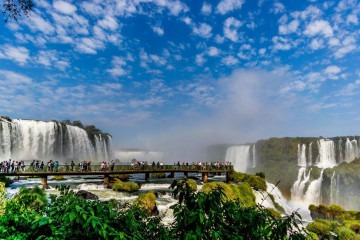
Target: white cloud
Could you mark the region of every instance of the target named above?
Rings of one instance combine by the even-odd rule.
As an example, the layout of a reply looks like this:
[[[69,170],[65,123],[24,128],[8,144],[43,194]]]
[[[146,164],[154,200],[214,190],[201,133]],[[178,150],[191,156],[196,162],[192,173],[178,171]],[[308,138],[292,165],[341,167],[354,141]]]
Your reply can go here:
[[[290,50],[292,48],[292,44],[291,43],[287,38],[276,36],[275,35],[272,39],[272,40],[274,44],[274,49],[277,50]]]
[[[24,75],[20,74],[10,71],[4,70],[0,70],[0,78],[5,81],[0,81],[0,82],[4,83],[9,86],[18,85],[20,86],[27,85],[31,84],[33,82],[32,79]]]
[[[298,23],[300,22],[296,19],[292,21],[288,24],[284,24],[279,26],[279,33],[282,34],[290,34],[296,32],[296,31],[298,28],[300,23]]]
[[[23,47],[16,47],[9,45],[5,45],[1,47],[0,48],[0,58],[7,59],[14,61],[20,64],[21,65],[25,64],[29,58],[29,51],[27,48]]]
[[[203,65],[204,62],[205,64],[206,60],[203,55],[204,54],[197,54],[195,58],[195,62],[198,63],[196,64],[200,66]]]
[[[358,19],[356,15],[355,14],[352,14],[348,15],[346,19],[346,23],[348,24],[353,23],[351,24],[357,25],[358,23]]]
[[[213,28],[209,25],[205,23],[201,23],[197,28],[196,25],[193,29],[193,33],[199,36],[204,38],[208,38],[211,37],[212,33],[211,34],[212,29]]]
[[[276,13],[274,14],[283,13],[285,11],[285,7],[282,3],[278,2],[276,2],[275,1],[274,6],[272,10],[272,12]]]
[[[336,46],[340,46],[340,40],[336,38],[330,38],[328,44],[329,42],[329,46],[333,47]]]
[[[260,48],[258,51],[259,55],[264,55],[266,53],[266,49],[264,48]]]
[[[115,18],[114,18],[110,16],[105,16],[105,18],[99,21],[98,22],[99,27],[100,25],[103,29],[107,29],[110,30],[115,31],[119,26]]]
[[[154,32],[160,36],[162,36],[164,33],[163,27],[162,29],[160,26],[153,26],[151,27]]]
[[[40,31],[44,33],[49,35],[53,33],[54,33],[55,29],[52,25],[52,24],[45,20],[38,14],[35,12],[33,12],[28,20],[23,22],[32,30],[35,31]]]
[[[324,71],[325,74],[330,75],[335,75],[341,72],[341,70],[338,66],[334,65],[330,65],[332,66],[328,66]]]
[[[208,55],[211,56],[216,56],[220,54],[220,50],[217,48],[213,46],[211,46],[208,50]]]
[[[204,2],[201,9],[201,13],[204,15],[210,15],[212,11],[212,5],[206,2]]]
[[[95,54],[97,53],[97,49],[102,49],[104,46],[103,42],[93,38],[81,38],[76,41],[76,49],[80,52],[90,54]]]
[[[358,90],[360,86],[360,80],[356,80],[354,83],[350,83],[348,84],[339,91],[336,95],[339,96],[351,96],[357,94],[358,94]]]
[[[310,44],[310,48],[313,50],[317,50],[323,48],[324,48],[324,43],[323,39],[318,38],[314,38],[314,40],[313,38]]]
[[[161,7],[165,7],[169,10],[172,15],[177,16],[182,12],[187,12],[188,10],[188,6],[180,1],[176,0],[154,0],[153,2],[157,5]]]
[[[53,67],[63,70],[68,67],[70,66],[69,61],[64,59],[62,59],[58,56],[59,54],[58,52],[54,50],[50,51],[49,50],[47,51],[39,51],[38,55],[34,58],[36,62],[46,67]]]
[[[320,34],[326,36],[324,37],[329,37],[333,36],[333,31],[328,21],[322,20],[318,20],[316,21],[310,22],[307,26],[304,32],[304,34],[311,37]]]
[[[217,12],[223,15],[231,11],[236,10],[241,8],[244,2],[244,0],[222,0],[217,6]]]
[[[340,48],[335,51],[334,56],[337,58],[341,58],[345,56],[347,54],[351,52],[356,49],[356,45],[354,44],[350,44],[352,45],[347,45]]]
[[[230,17],[225,20],[223,30],[224,32],[224,36],[234,42],[237,42],[239,37],[238,34],[238,30],[242,24],[240,21],[233,17]]]
[[[66,14],[72,14],[77,10],[76,6],[75,6],[70,3],[63,1],[56,1],[53,3],[53,7],[58,11],[61,13]]]
[[[238,59],[232,56],[228,56],[226,57],[221,60],[223,64],[227,65],[228,66],[236,65],[239,61]]]
[[[126,66],[126,63],[124,59],[120,57],[116,56],[114,56],[111,63],[113,68],[105,70],[113,76],[113,77],[117,77],[125,75],[127,73],[124,69],[123,67]]]

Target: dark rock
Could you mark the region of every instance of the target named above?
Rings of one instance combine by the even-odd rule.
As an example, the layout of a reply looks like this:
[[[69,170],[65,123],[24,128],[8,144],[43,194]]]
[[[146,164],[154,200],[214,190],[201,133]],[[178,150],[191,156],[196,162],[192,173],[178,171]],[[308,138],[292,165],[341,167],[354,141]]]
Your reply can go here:
[[[90,200],[98,200],[99,198],[98,196],[90,192],[83,190],[79,190],[76,194],[75,192],[75,196],[79,196],[85,199]]]

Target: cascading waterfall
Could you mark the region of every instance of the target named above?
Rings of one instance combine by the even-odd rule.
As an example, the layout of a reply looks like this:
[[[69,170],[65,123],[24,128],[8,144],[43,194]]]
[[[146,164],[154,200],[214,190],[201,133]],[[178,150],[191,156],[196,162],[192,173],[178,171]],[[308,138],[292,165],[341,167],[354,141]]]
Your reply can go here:
[[[306,167],[306,145],[304,144],[300,145],[299,143],[298,145],[298,166],[302,167]]]
[[[306,168],[304,167],[303,167],[299,169],[299,171],[297,179],[294,183],[291,189],[291,199],[300,201],[303,200],[304,193],[304,189],[306,184],[309,181],[311,172],[312,169],[309,170],[307,174],[306,172]]]
[[[337,195],[336,197],[337,193],[337,186],[336,175],[335,171],[334,171],[331,178],[330,189],[330,203],[332,204],[337,203]]]
[[[256,160],[257,162],[256,155],[256,144],[253,144],[252,149],[252,155],[253,153],[252,158],[252,167],[255,168],[256,166]]]
[[[14,119],[10,122],[0,118],[0,160],[12,159],[21,160],[27,160],[38,159],[46,161],[51,159],[63,161],[74,160],[109,161],[112,155],[111,137],[106,135],[95,135],[95,140],[92,142],[85,130],[75,126],[65,125],[55,122],[47,122],[39,121]]]
[[[226,162],[230,162],[234,166],[234,170],[240,172],[246,172],[247,169],[249,164],[250,158],[250,145],[242,145],[240,146],[232,146],[227,149],[226,154],[225,160]]]
[[[338,154],[339,152],[338,156],[339,160],[338,158],[338,163],[342,163],[344,160],[343,152],[342,149],[343,151],[342,145],[343,147],[343,141],[341,138],[338,142]]]
[[[359,149],[358,147],[357,140],[354,139],[350,141],[348,137],[345,144],[345,160],[346,162],[350,162],[354,160],[355,158],[359,157]]]
[[[309,145],[308,156],[308,166],[311,166],[312,164],[312,146],[313,142],[312,141]]]
[[[318,144],[319,154],[317,162],[317,167],[324,169],[325,168],[331,168],[337,165],[335,157],[335,146],[333,141],[331,140],[320,139],[317,143]]]
[[[312,204],[319,205],[321,202],[321,186],[323,178],[323,173],[324,169],[322,169],[321,173],[319,178],[311,182],[306,192],[304,197],[304,201],[308,204]]]

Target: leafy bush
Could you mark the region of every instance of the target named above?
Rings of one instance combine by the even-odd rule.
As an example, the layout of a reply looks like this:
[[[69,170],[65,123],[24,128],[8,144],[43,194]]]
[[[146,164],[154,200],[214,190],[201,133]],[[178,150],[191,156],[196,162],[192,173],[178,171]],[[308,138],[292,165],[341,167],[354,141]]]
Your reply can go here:
[[[112,186],[112,189],[115,191],[134,192],[137,191],[141,188],[140,187],[137,183],[131,182],[122,182],[121,180],[117,180]]]
[[[244,173],[238,172],[233,172],[231,176],[232,181],[236,182],[234,183],[246,182],[252,187],[256,190],[262,189],[260,190],[266,191],[267,188],[265,179],[261,177],[256,175],[252,175]]]
[[[319,236],[324,237],[332,235],[330,233],[332,230],[331,224],[329,221],[323,220],[316,220],[313,222],[309,223],[307,227],[306,228],[308,231],[313,232]]]
[[[116,182],[116,179],[123,181],[128,181],[130,177],[130,175],[128,174],[117,174],[115,175],[111,175],[111,177],[115,179]]]
[[[9,187],[11,182],[11,180],[7,177],[0,175],[0,182],[4,183],[5,185],[5,187]]]
[[[306,240],[319,240],[319,238],[317,234],[313,232],[308,232],[308,237],[307,235]]]
[[[157,179],[166,178],[166,177],[165,173],[151,173],[151,178]]]
[[[53,178],[53,180],[60,181],[64,180],[66,179],[62,176],[64,175],[54,175]]]
[[[142,194],[140,194],[136,200],[135,199],[134,205],[141,208],[142,209],[149,215],[153,214],[152,213],[156,208],[156,196],[154,192],[152,191],[150,191],[150,192]]]
[[[353,240],[355,237],[355,232],[354,232],[350,229],[346,227],[338,227],[335,231],[335,232],[338,236],[338,239],[341,240]]]

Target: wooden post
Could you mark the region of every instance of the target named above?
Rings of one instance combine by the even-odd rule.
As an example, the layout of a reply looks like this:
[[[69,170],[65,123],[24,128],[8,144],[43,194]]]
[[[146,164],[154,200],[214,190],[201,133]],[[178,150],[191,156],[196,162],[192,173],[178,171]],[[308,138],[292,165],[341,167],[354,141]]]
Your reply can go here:
[[[209,173],[206,172],[202,173],[202,179],[203,183],[207,183],[208,181],[208,174]]]
[[[109,178],[109,174],[105,174],[104,177],[103,184],[109,186],[109,182],[110,182]]]
[[[41,178],[41,184],[43,189],[49,189],[49,187],[47,183],[47,175],[42,175]]]
[[[184,170],[184,177],[188,178],[186,177],[188,177],[188,172],[185,172]]]
[[[175,177],[175,173],[174,172],[170,172],[169,178],[174,178]]]
[[[145,182],[149,182],[150,178],[150,174],[151,173],[147,172],[145,174]]]

